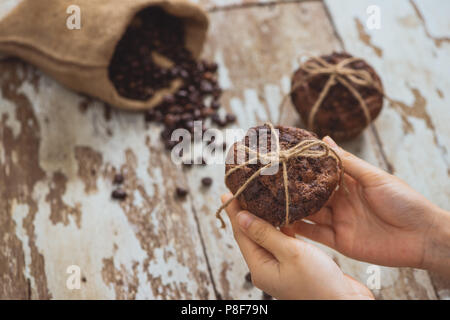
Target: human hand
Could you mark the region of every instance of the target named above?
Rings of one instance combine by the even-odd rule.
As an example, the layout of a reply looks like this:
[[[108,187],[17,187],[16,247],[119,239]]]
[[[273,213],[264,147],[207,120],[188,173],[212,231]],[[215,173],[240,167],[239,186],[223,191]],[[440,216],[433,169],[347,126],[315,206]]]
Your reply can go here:
[[[297,239],[284,234],[265,221],[251,214],[247,211],[242,211],[237,200],[233,200],[226,209],[232,225],[234,236],[239,246],[251,273],[252,282],[257,287],[278,299],[373,299],[373,295],[365,286],[343,273],[334,261],[325,253],[315,246],[302,240]],[[230,193],[221,197],[223,203],[232,197]]]
[[[422,268],[427,268],[432,264],[433,256],[430,250],[433,240],[432,234],[436,228],[437,221],[443,210],[438,208],[398,178],[371,165],[338,147],[331,138],[327,137],[323,140],[332,147],[342,159],[345,171],[344,180],[344,188],[340,188],[325,207],[315,214],[306,218],[315,224],[298,221],[282,230],[288,233],[297,233],[310,239],[324,244],[352,258],[386,266],[404,266]]]

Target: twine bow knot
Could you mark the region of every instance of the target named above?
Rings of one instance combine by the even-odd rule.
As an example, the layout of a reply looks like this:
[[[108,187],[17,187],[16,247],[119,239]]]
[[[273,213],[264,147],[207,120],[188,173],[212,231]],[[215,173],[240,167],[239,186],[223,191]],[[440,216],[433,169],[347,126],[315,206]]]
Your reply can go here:
[[[285,224],[289,225],[289,194],[287,170],[287,162],[291,159],[301,157],[314,158],[331,157],[335,159],[338,164],[340,171],[340,176],[339,183],[341,183],[343,174],[343,166],[340,158],[333,149],[330,148],[324,141],[308,139],[300,142],[291,148],[285,150],[281,150],[278,135],[275,129],[271,123],[265,123],[270,129],[271,134],[274,138],[276,150],[265,153],[261,153],[248,147],[243,144],[237,144],[238,148],[243,148],[249,155],[249,160],[242,163],[234,167],[227,172],[225,176],[225,181],[234,172],[244,167],[259,158],[265,160],[269,164],[262,166],[248,178],[240,188],[236,192],[233,197],[226,201],[216,212],[216,217],[221,221],[222,229],[226,226],[220,215],[221,211],[227,207],[233,200],[239,197],[253,180],[264,170],[276,165],[282,164],[284,192],[285,190]]]

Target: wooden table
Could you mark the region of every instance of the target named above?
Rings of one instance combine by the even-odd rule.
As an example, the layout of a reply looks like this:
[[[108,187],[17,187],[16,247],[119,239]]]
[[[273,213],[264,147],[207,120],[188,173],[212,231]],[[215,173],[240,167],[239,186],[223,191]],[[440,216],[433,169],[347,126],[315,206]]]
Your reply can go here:
[[[220,204],[219,196],[226,191],[223,181],[223,165],[202,166],[186,170],[172,163],[159,138],[160,126],[145,124],[142,115],[115,110],[67,90],[32,66],[13,59],[0,61],[0,298],[39,299],[55,298],[60,299],[261,299],[261,291],[246,284],[244,278],[248,270],[234,240],[229,226],[222,231],[213,213]],[[220,64],[220,84],[226,91],[223,98],[225,108],[239,115],[237,127],[246,129],[264,121],[276,119],[281,98],[289,90],[290,76],[297,66],[299,53],[320,54],[346,50],[369,61],[381,75],[387,94],[402,103],[395,106],[386,103],[380,117],[362,136],[343,146],[370,162],[395,174],[443,208],[450,210],[450,115],[448,101],[450,94],[450,44],[450,1],[401,0],[283,1],[199,0],[210,11],[211,25],[204,55]],[[450,299],[450,283],[423,270],[381,267],[381,289],[373,291],[378,299]],[[355,261],[327,249],[344,271],[365,283],[368,276],[366,263]],[[111,200],[112,176],[119,171],[125,174],[125,188],[129,196],[123,203]],[[366,8],[374,3],[381,9],[381,29],[368,30]],[[66,284],[70,265],[80,266],[81,288],[70,290]],[[177,185],[190,187],[190,193],[184,202],[173,197]],[[289,108],[281,123],[300,126],[298,115]],[[200,179],[205,176],[214,178],[213,186],[208,190],[200,188]],[[0,4],[0,16],[15,4],[13,0]]]

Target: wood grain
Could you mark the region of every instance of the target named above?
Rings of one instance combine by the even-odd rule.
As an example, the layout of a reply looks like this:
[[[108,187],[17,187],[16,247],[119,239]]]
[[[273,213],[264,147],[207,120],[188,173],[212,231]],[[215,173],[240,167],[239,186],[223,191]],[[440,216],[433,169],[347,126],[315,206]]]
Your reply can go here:
[[[158,127],[146,128],[142,115],[109,110],[103,104],[72,93],[30,66],[15,60],[7,60],[0,63],[1,108],[0,151],[1,198],[2,236],[0,240],[0,267],[5,281],[0,282],[0,297],[5,298],[107,299],[111,298],[200,299],[215,298],[190,199],[183,202],[174,200],[175,185],[186,178],[183,174],[167,157],[160,142]],[[122,172],[125,177],[124,187],[128,195],[127,199],[120,203],[111,199],[112,180],[115,172]],[[80,266],[84,281],[80,290],[69,290],[66,286],[66,268],[71,265]],[[12,262],[17,268],[9,268]]]
[[[224,165],[209,165],[186,170],[171,162],[159,139],[160,126],[144,124],[142,115],[110,109],[98,101],[70,92],[32,66],[13,59],[0,61],[0,216],[0,298],[39,299],[186,299],[261,299],[261,292],[244,281],[247,269],[228,226],[226,230],[221,230],[213,214],[220,203],[219,196],[227,190],[223,183]],[[267,120],[277,121],[280,99],[289,91],[291,74],[298,65],[298,55],[303,52],[319,54],[342,49],[342,45],[322,2],[283,1],[273,5],[263,0],[241,0],[237,1],[199,0],[211,13],[211,28],[203,56],[220,63],[219,79],[224,90],[223,106],[238,115],[238,123],[234,128],[246,129]],[[434,299],[436,295],[426,272],[406,269],[382,268],[382,289],[374,292],[377,297],[385,299],[417,298]],[[396,131],[382,126],[380,120],[360,137],[345,147],[373,164],[403,174],[401,158],[391,153],[382,129]],[[367,264],[357,262],[324,248],[346,272],[363,282],[367,279]],[[124,173],[128,197],[123,203],[110,199],[113,177],[116,172]],[[83,280],[79,290],[69,290],[66,285],[68,275],[65,270],[71,265],[79,265]],[[426,142],[433,142],[433,135],[422,118],[410,117],[415,134],[425,133]],[[436,117],[436,112],[431,115],[437,140],[442,145],[450,135]],[[288,125],[302,125],[293,109],[287,105],[281,123]],[[175,186],[189,187],[190,192],[185,201],[174,199]],[[437,96],[448,96],[445,75],[443,71]],[[428,27],[430,35],[439,39],[445,36],[435,24]],[[438,188],[426,175],[420,173],[423,188]],[[215,180],[209,189],[201,187],[201,177],[210,176]],[[327,5],[333,16],[350,14]],[[0,16],[12,7],[11,1],[0,6]],[[387,52],[375,37],[369,43]],[[361,46],[378,58],[371,47],[362,42]],[[441,152],[430,147],[430,157]],[[423,41],[438,45],[425,35]],[[442,40],[440,51],[448,44]],[[445,202],[444,195],[435,201]],[[391,109],[392,117],[399,117]],[[439,296],[447,294],[441,290]]]
[[[381,75],[387,95],[398,102],[394,105],[386,104],[375,126],[380,138],[380,142],[391,171],[435,203],[445,209],[450,210],[450,136],[448,103],[450,84],[447,70],[450,70],[450,40],[450,26],[444,13],[450,4],[444,1],[356,1],[350,0],[345,2],[325,1],[337,30],[348,51],[369,61]],[[366,24],[367,17],[366,9],[369,5],[378,5],[381,11],[381,30],[368,30]],[[440,282],[433,282],[438,291],[446,294],[439,294],[439,298],[448,298],[448,288],[440,288]]]
[[[276,121],[281,98],[289,90],[290,76],[298,65],[298,57],[302,53],[322,54],[341,49],[341,45],[328,19],[325,9],[321,3],[314,2],[310,3],[285,4],[272,7],[255,7],[232,11],[215,12],[212,16],[211,34],[205,54],[219,62],[222,84],[227,90],[224,97],[224,104],[232,111],[239,115],[238,128],[248,128],[267,120]],[[218,166],[205,169],[219,186],[208,193],[208,197],[196,197],[194,202],[206,248],[206,253],[210,262],[217,288],[222,296],[239,298],[254,297],[253,293],[242,289],[242,280],[247,270],[242,259],[236,260],[232,258],[237,249],[232,238],[230,226],[225,231],[217,230],[218,223],[212,214],[219,205],[218,195],[226,190],[222,183],[224,168]],[[426,272],[406,269],[382,268],[382,274],[386,281],[380,290],[376,290],[377,297],[387,299],[418,298],[427,299],[436,297]],[[387,167],[377,141],[376,129],[371,128],[355,141],[343,145],[348,149],[370,162],[383,168]],[[326,248],[346,272],[363,282],[367,279],[367,265],[347,258]],[[302,126],[297,115],[288,107],[282,119],[282,124]],[[198,183],[198,172],[190,174],[190,184]],[[225,269],[228,281],[222,280]]]

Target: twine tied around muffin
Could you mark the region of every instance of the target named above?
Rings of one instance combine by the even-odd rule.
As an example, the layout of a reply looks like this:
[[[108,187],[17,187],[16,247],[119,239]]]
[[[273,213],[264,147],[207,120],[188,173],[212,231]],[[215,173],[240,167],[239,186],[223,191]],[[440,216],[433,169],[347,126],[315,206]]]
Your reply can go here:
[[[266,153],[261,153],[248,147],[243,144],[236,145],[242,148],[249,154],[249,160],[230,169],[225,175],[225,181],[234,172],[241,169],[256,159],[261,158],[269,163],[261,167],[249,177],[230,199],[227,200],[216,212],[216,216],[221,222],[221,227],[225,228],[225,223],[220,214],[222,210],[226,208],[233,200],[238,198],[255,178],[264,170],[274,165],[281,163],[283,172],[283,180],[285,195],[285,224],[289,225],[289,191],[288,184],[287,167],[286,163],[291,159],[300,157],[313,158],[331,157],[336,160],[340,171],[339,186],[343,180],[344,171],[342,161],[336,152],[324,142],[320,140],[307,139],[300,142],[293,147],[286,150],[280,150],[279,137],[273,125],[269,122],[265,124],[270,127],[271,137],[275,136],[275,142],[276,150]],[[250,157],[251,154],[255,157]],[[318,149],[319,146],[323,148]]]
[[[378,84],[369,72],[365,70],[356,70],[349,67],[347,65],[356,61],[364,61],[360,58],[354,57],[347,58],[335,64],[329,63],[324,58],[310,56],[310,59],[304,63],[300,65],[300,69],[308,73],[309,77],[320,75],[329,75],[328,79],[320,93],[318,98],[311,109],[308,117],[307,124],[309,130],[314,131],[314,124],[316,115],[327,95],[332,87],[339,83],[349,90],[349,91],[358,102],[364,114],[368,126],[371,121],[371,117],[370,112],[365,101],[359,92],[353,85],[354,84],[366,87],[373,88],[385,96],[383,89]],[[281,108],[282,110],[287,97],[290,95],[305,82],[302,81],[293,82],[292,88],[283,100]]]

